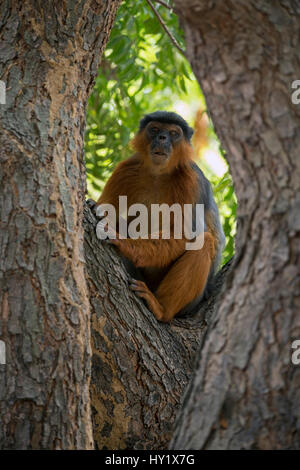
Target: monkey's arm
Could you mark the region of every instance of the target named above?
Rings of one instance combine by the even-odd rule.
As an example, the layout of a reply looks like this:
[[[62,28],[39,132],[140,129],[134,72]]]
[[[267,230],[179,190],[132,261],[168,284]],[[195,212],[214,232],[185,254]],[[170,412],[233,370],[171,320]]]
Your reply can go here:
[[[147,239],[148,240],[140,239],[121,239],[109,240],[110,243],[118,247],[122,254],[133,262],[136,267],[163,267],[167,266],[174,261],[185,252],[185,247],[186,239],[170,239],[159,239],[155,240]]]

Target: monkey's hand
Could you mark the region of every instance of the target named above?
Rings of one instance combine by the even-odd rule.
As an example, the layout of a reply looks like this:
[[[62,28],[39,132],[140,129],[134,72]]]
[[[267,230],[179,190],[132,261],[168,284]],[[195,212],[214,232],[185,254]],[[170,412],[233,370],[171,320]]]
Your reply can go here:
[[[92,199],[87,199],[86,202],[88,206],[95,216],[96,218],[101,219],[106,215],[106,211],[105,208]]]
[[[95,201],[92,199],[87,199],[86,202],[88,206],[95,216],[96,216],[96,209],[97,205],[96,201]]]

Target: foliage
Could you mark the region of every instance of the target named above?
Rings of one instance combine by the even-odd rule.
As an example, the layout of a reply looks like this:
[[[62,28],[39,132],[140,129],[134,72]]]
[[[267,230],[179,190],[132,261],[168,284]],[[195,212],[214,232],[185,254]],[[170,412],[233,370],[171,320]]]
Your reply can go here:
[[[128,147],[129,140],[137,129],[137,124],[144,113],[154,111],[158,108],[167,109],[172,109],[172,94],[181,90],[186,91],[185,81],[189,79],[190,73],[186,61],[174,47],[165,33],[145,0],[130,0],[122,3],[104,55],[93,93],[90,98],[87,115],[86,146],[86,160],[88,171],[88,179],[91,187],[99,191],[102,187],[101,182],[107,179],[116,163],[129,155],[130,151]],[[176,38],[182,45],[182,34],[177,24],[177,17],[162,6],[156,6]]]
[[[89,196],[97,198],[109,176],[117,163],[130,155],[129,141],[137,130],[137,125],[142,115],[159,109],[174,110],[174,102],[179,100],[188,102],[191,109],[193,104],[204,100],[188,63],[182,54],[175,47],[145,0],[128,0],[121,4],[101,65],[94,89],[90,97],[87,113],[87,123],[85,139],[85,150]],[[233,255],[233,223],[235,219],[236,202],[230,177],[227,172],[221,179],[211,173],[211,178],[218,202],[222,203],[220,210],[224,223],[224,228],[227,239],[224,262]],[[155,7],[170,31],[182,48],[184,48],[183,35],[176,16],[172,11],[155,2]],[[212,130],[210,137],[216,139]]]
[[[220,212],[221,220],[226,239],[226,243],[222,259],[222,265],[227,263],[230,260],[234,253],[234,238],[236,231],[236,214],[237,202],[230,173],[227,171],[221,179],[214,177],[210,179],[213,186],[215,198]]]

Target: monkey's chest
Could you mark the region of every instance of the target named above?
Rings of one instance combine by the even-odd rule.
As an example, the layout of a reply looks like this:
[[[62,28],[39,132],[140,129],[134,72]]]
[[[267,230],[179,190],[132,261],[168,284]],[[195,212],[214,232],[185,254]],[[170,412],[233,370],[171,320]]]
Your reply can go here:
[[[140,190],[132,193],[133,194],[128,194],[128,206],[132,206],[134,204],[141,204],[150,210],[153,205],[157,205],[166,204],[170,206],[174,204],[187,204],[191,202],[188,197],[186,197],[183,191],[172,191],[167,188],[148,187],[145,184],[145,187],[138,189]]]

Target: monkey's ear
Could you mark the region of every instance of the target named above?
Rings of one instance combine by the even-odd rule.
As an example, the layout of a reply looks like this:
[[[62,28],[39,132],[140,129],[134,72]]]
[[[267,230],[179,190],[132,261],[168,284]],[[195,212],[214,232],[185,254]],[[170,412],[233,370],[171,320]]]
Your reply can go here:
[[[193,128],[192,128],[188,126],[186,132],[186,136],[188,141],[190,142],[191,139],[194,133],[194,132]]]

